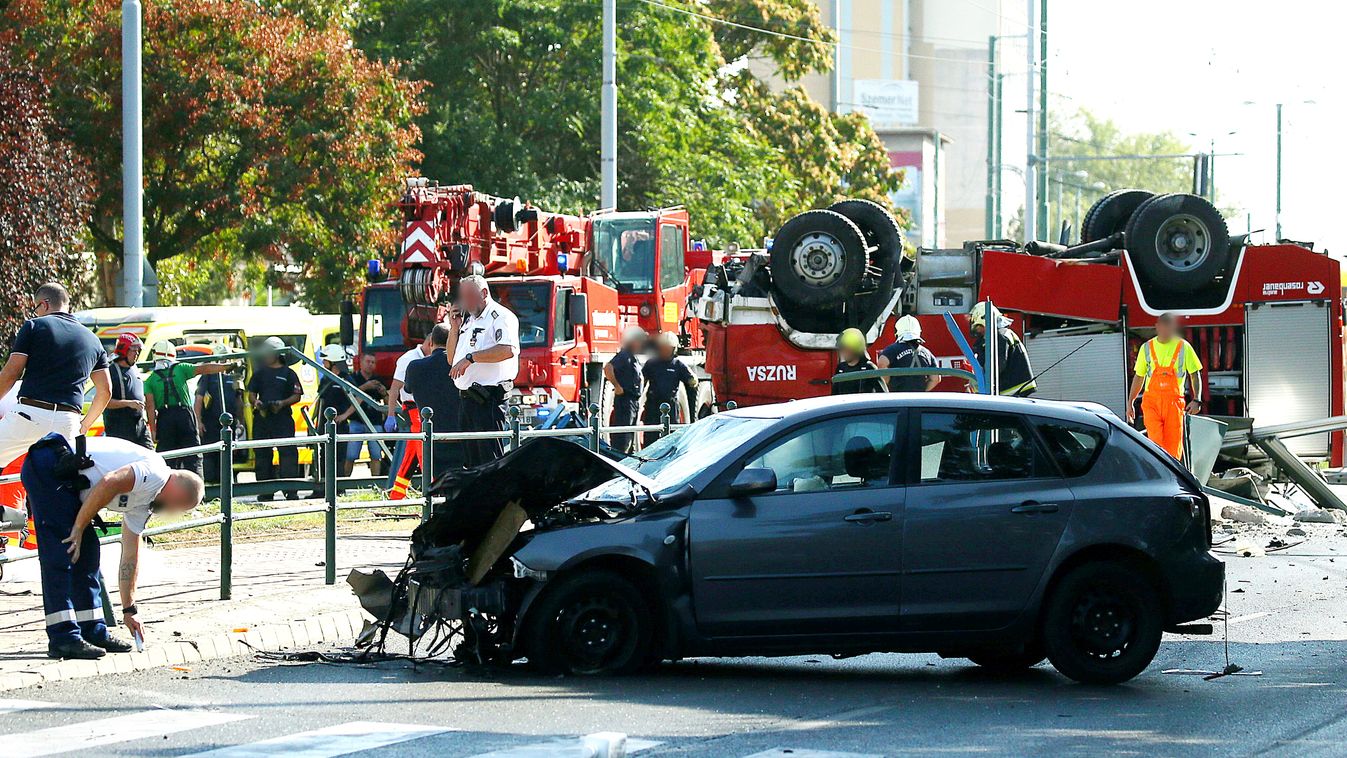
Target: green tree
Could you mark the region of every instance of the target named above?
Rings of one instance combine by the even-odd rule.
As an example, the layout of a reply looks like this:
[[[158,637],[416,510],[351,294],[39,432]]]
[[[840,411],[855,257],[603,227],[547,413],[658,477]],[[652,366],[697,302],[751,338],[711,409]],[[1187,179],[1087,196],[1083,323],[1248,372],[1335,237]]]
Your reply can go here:
[[[47,86],[38,70],[13,60],[8,46],[0,44],[0,160],[0,261],[0,342],[6,349],[22,321],[27,318],[31,292],[47,280],[58,280],[69,286],[78,300],[87,284],[89,261],[82,251],[82,230],[90,212],[89,195],[90,178],[85,161],[55,123],[47,106]]]
[[[295,282],[309,304],[329,309],[360,274],[363,259],[381,254],[391,235],[389,202],[416,157],[417,85],[399,77],[396,64],[371,62],[352,46],[348,33],[336,26],[319,31],[281,9],[264,9],[253,3],[212,0],[162,0],[144,5],[145,248],[152,263],[186,255],[205,265],[245,257],[297,263],[303,267]],[[116,0],[11,0],[0,18],[0,32],[51,81],[53,113],[89,155],[93,176],[93,213],[86,230],[95,248],[113,260],[121,258],[120,66],[120,5]]]
[[[685,204],[694,220],[694,233],[716,242],[757,242],[787,215],[850,193],[882,199],[901,182],[868,124],[857,117],[830,115],[795,88],[779,94],[734,64],[748,57],[766,57],[789,79],[830,64],[828,45],[763,35],[648,3],[632,2],[619,5],[619,198],[624,208]],[[422,174],[503,195],[518,194],[550,210],[577,212],[598,205],[601,41],[598,5],[564,0],[372,0],[364,4],[355,37],[363,49],[380,58],[404,60],[412,75],[427,81],[427,112],[418,120],[424,136]],[[819,40],[832,39],[809,0],[718,0],[686,9]]]

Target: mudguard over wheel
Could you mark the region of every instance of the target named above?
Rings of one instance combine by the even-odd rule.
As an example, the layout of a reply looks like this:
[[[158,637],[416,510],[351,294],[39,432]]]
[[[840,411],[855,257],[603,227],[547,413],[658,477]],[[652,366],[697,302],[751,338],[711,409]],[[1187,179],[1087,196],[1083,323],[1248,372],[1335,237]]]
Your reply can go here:
[[[1163,631],[1163,612],[1159,593],[1141,573],[1124,564],[1113,562],[1086,563],[1073,569],[1058,582],[1048,599],[1043,618],[1042,639],[1049,660],[1058,671],[1076,681],[1089,684],[1118,684],[1137,676],[1150,664],[1158,650]]]
[[[653,643],[653,624],[651,612],[640,592],[630,581],[611,571],[595,569],[582,571],[562,578],[546,590],[529,612],[524,631],[524,651],[530,662],[544,671],[577,675],[610,675],[630,673],[649,662]]]
[[[1129,220],[1140,205],[1154,197],[1155,193],[1137,189],[1123,189],[1109,193],[1094,203],[1088,211],[1081,225],[1081,242],[1085,243],[1100,240],[1124,230]]]
[[[1229,234],[1224,219],[1216,208],[1204,198],[1188,194],[1169,194],[1151,198],[1136,209],[1126,226],[1126,245],[1130,261],[1145,284],[1158,290],[1173,293],[1191,293],[1205,288],[1227,269],[1231,255]]]
[[[843,302],[856,294],[870,261],[865,238],[858,226],[844,215],[833,210],[811,210],[792,217],[779,230],[772,244],[769,266],[776,291],[795,304],[815,308],[826,308]]]

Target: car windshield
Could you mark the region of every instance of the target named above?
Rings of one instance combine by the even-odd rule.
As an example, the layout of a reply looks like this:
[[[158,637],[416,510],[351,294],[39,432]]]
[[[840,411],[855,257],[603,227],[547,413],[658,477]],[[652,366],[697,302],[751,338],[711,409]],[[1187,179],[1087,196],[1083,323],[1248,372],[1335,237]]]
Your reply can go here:
[[[525,283],[503,284],[493,282],[491,286],[492,294],[495,299],[516,315],[518,320],[520,348],[549,345],[547,337],[552,290],[552,285],[544,283]]]
[[[615,281],[618,291],[625,293],[648,293],[653,291],[655,274],[655,221],[651,216],[643,214],[635,217],[618,215],[596,219],[593,224],[597,272],[603,278]]]
[[[709,465],[718,461],[747,439],[774,422],[774,419],[720,415],[709,417],[665,437],[623,461],[624,465],[637,471],[653,480],[656,485],[655,492],[657,496],[672,493],[685,485]],[[581,495],[579,499],[591,500],[630,499],[631,485],[628,479],[619,477]]]

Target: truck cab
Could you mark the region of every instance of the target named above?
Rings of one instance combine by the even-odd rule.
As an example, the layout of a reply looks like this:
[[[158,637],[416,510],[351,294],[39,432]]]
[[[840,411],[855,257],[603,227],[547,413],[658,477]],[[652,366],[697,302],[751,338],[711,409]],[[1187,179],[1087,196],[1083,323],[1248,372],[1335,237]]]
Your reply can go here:
[[[588,275],[606,282],[618,291],[622,325],[637,324],[650,333],[669,331],[678,332],[685,315],[687,300],[694,282],[689,279],[687,266],[689,246],[688,215],[685,209],[675,208],[650,212],[614,212],[595,216],[592,223],[592,241]],[[700,344],[700,331],[690,330],[695,346]]]

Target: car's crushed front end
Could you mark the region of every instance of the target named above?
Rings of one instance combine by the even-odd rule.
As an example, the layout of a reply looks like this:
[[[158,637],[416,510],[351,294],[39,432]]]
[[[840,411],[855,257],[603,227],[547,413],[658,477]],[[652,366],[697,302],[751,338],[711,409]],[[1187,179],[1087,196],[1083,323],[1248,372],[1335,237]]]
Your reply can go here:
[[[390,630],[409,638],[414,651],[433,656],[452,651],[457,658],[473,662],[508,661],[515,657],[514,645],[521,609],[547,576],[524,565],[513,556],[539,534],[560,529],[600,524],[628,517],[652,502],[647,479],[573,442],[557,438],[533,438],[493,463],[445,475],[432,494],[446,498],[432,517],[413,532],[408,563],[393,580],[382,573],[353,572],[348,579],[365,609],[379,620],[362,634],[361,643],[382,646]],[[632,494],[627,500],[573,500],[578,495],[621,476]]]

